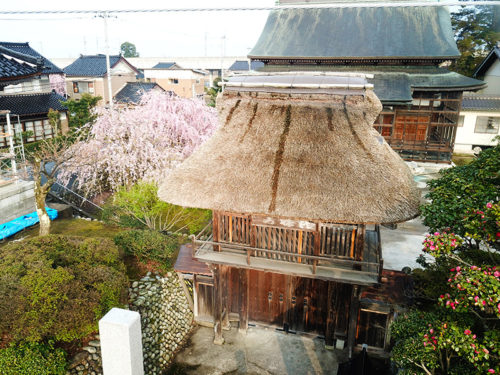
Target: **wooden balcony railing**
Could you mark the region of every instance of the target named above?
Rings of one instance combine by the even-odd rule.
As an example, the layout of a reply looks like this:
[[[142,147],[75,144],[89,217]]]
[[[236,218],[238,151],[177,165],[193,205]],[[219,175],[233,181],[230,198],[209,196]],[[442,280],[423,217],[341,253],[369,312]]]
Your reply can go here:
[[[312,266],[312,274],[316,274],[317,266],[330,267],[337,267],[354,270],[380,277],[382,265],[380,242],[380,234],[377,226],[375,230],[367,231],[365,225],[350,225],[292,220],[286,220],[274,217],[239,214],[224,212],[214,212],[212,225],[208,226],[194,238],[193,251],[202,248],[206,251],[209,245],[214,252],[229,252],[242,254],[246,256],[246,263],[251,266],[252,258],[263,258],[278,261]]]

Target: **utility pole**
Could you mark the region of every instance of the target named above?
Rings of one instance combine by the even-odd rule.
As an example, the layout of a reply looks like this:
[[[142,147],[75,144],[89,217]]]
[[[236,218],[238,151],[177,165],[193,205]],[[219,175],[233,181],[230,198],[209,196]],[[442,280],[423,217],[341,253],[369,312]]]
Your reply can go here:
[[[110,58],[109,53],[109,48],[108,31],[107,20],[109,16],[108,12],[104,11],[100,15],[103,19],[104,23],[105,45],[106,60],[107,78],[108,93],[109,103],[109,108],[112,109],[113,107],[112,89],[111,80]]]
[[[221,87],[221,91],[224,92],[224,63],[225,47],[225,43],[226,35],[224,34],[221,39],[221,82],[222,86]]]

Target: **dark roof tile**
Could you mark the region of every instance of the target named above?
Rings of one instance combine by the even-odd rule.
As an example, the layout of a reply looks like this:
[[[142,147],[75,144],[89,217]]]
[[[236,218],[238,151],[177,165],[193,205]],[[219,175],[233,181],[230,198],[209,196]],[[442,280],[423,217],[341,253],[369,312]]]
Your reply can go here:
[[[478,95],[476,96],[468,95],[464,95],[462,102],[462,111],[500,111],[500,97],[488,96],[482,96]]]
[[[248,71],[248,61],[244,60],[236,60],[229,68],[229,70],[234,71]],[[252,61],[251,64],[251,70],[256,70],[264,66],[264,63],[259,61]]]
[[[103,54],[96,55],[82,55],[70,65],[64,68],[64,72],[65,72],[67,76],[103,76],[107,73],[106,62],[106,56]],[[122,57],[118,55],[110,55],[110,66],[113,67]]]
[[[169,69],[176,65],[176,63],[174,62],[159,62],[159,63],[152,67],[152,69]]]
[[[49,93],[22,95],[4,95],[0,96],[0,110],[10,110],[12,114],[23,115],[31,115],[48,113],[49,109],[58,110],[66,110],[66,107],[60,102],[65,100],[63,97],[53,92]]]
[[[162,91],[166,91],[156,83],[132,82],[128,82],[115,96],[114,98],[116,102],[138,104],[141,99],[143,94],[150,91],[154,89],[158,89]]]
[[[0,55],[0,80],[10,79],[14,80],[17,78],[29,76],[36,74],[39,70],[37,68],[27,64],[16,61],[18,60],[8,58],[1,54]]]
[[[42,71],[43,74],[61,74],[64,72],[49,60],[43,56],[31,47],[30,48],[29,43],[4,42],[0,42],[0,46],[2,46],[14,51],[30,56],[37,58],[44,58],[44,67]]]

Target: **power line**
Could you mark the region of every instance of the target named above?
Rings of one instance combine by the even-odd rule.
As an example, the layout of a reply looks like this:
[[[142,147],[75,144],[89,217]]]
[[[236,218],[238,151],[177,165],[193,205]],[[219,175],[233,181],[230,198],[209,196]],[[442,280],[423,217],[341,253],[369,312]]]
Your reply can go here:
[[[121,14],[144,13],[171,13],[194,12],[217,12],[240,11],[264,11],[294,9],[313,9],[336,8],[368,8],[391,7],[414,7],[471,6],[500,5],[500,0],[461,1],[455,0],[443,1],[398,1],[400,2],[385,1],[381,2],[377,1],[367,1],[358,3],[346,2],[338,2],[323,4],[289,5],[270,6],[260,7],[216,7],[194,8],[174,8],[152,9],[116,9],[102,10],[98,9],[90,10],[36,10],[32,11],[20,10],[15,10],[9,11],[1,10],[0,14],[5,15],[46,15],[51,14],[55,15],[68,14]]]

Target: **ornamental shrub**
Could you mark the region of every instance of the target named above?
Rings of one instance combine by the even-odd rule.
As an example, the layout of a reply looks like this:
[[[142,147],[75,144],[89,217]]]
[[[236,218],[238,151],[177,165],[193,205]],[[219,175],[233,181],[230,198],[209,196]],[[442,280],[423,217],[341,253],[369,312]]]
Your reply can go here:
[[[183,233],[197,233],[203,229],[208,223],[211,217],[211,211],[194,208],[187,208],[171,204],[160,200],[158,196],[158,187],[156,183],[141,181],[129,187],[122,187],[114,194],[112,198],[106,205],[103,214],[103,220],[112,223],[125,227],[155,230],[164,232]]]
[[[429,227],[432,232],[438,231],[448,228],[452,228],[453,232],[461,236],[465,236],[467,231],[464,225],[470,213],[478,210],[489,202],[498,201],[500,181],[500,144],[482,151],[476,159],[467,165],[442,170],[440,178],[427,182],[430,190],[427,196],[431,202],[421,207],[424,224]]]
[[[66,353],[61,349],[54,349],[52,343],[47,344],[37,343],[23,343],[25,344],[12,345],[4,349],[0,349],[0,374],[5,375],[64,375],[66,366]]]
[[[119,250],[110,239],[69,237],[58,235],[50,235],[7,244],[0,249],[0,333],[7,333],[16,342],[22,341],[33,342],[50,339],[67,342],[82,338],[97,329],[97,322],[112,306],[120,306],[125,301],[128,280],[125,273],[125,267],[119,256]]]
[[[179,241],[177,237],[170,236],[156,231],[148,230],[132,230],[121,232],[115,236],[114,240],[116,245],[124,250],[125,254],[136,256],[142,263],[154,262],[158,264],[158,268],[165,271],[171,268],[172,264],[172,258],[179,246]]]

